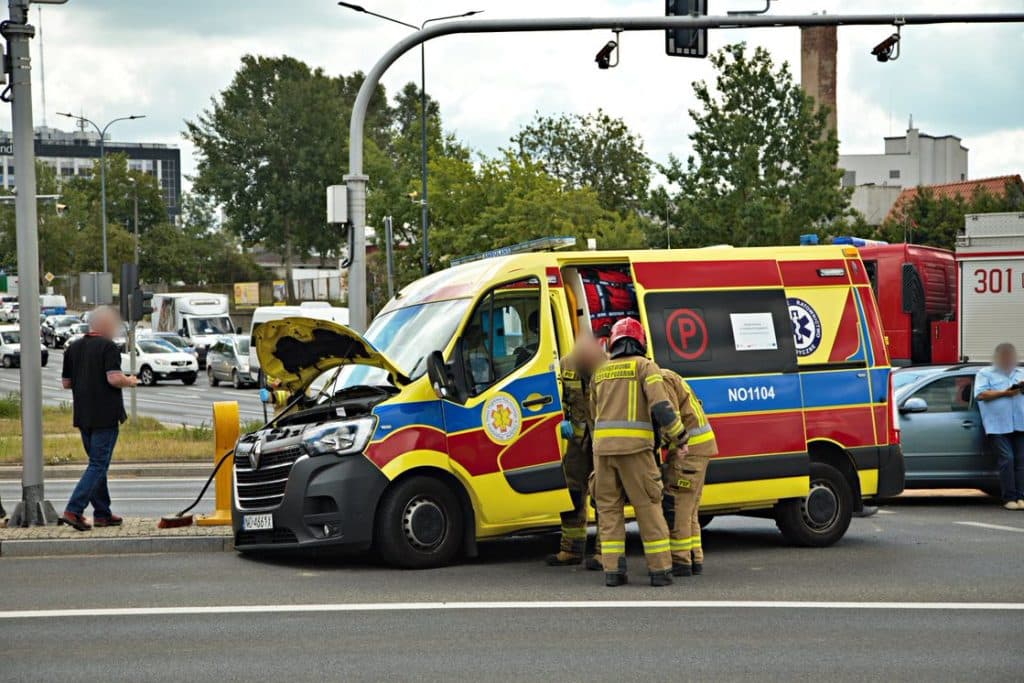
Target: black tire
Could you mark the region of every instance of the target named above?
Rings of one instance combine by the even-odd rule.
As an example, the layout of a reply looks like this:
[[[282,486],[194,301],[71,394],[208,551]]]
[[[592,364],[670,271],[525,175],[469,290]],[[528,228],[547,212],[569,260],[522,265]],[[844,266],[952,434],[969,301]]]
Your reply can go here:
[[[48,359],[43,359],[45,360],[41,360],[41,367],[46,367],[48,362]]]
[[[461,549],[464,525],[462,511],[457,495],[448,485],[434,478],[415,476],[399,483],[387,492],[380,506],[375,523],[374,545],[383,560],[389,564],[400,567],[414,569],[438,567],[451,563]]]
[[[239,374],[237,370],[232,370],[231,378],[232,386],[236,391],[242,388],[242,383]]]
[[[706,528],[714,518],[716,516],[709,514],[704,515],[699,515],[698,518],[699,524],[701,529]]]
[[[810,547],[827,547],[837,542],[848,529],[853,514],[853,494],[849,483],[839,470],[825,463],[810,462],[810,492],[806,498],[781,501],[775,508],[775,518],[778,528],[787,540],[796,545]]]
[[[10,369],[14,367],[13,358],[9,355],[5,355],[2,359],[2,366],[6,369]]]
[[[182,383],[185,385],[192,385],[196,383],[197,377],[197,373],[190,373],[182,377]]]
[[[139,371],[138,375],[140,384],[144,386],[152,386],[156,385],[157,381],[155,374],[148,365],[143,365]]]
[[[208,382],[209,386],[213,387],[217,387],[219,385],[219,381],[214,375],[212,367],[207,366],[207,374]]]

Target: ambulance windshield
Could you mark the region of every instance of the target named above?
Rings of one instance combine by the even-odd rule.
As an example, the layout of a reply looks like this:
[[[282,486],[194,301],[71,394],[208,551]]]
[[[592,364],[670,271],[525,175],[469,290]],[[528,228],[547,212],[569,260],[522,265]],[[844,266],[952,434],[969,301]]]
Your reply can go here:
[[[376,317],[363,337],[385,355],[412,380],[422,376],[426,370],[426,356],[436,350],[444,350],[464,316],[470,302],[468,298],[418,304],[391,310]],[[334,391],[359,385],[384,386],[389,384],[386,371],[376,367],[360,365],[346,367],[339,373]],[[333,370],[324,375],[333,375]]]

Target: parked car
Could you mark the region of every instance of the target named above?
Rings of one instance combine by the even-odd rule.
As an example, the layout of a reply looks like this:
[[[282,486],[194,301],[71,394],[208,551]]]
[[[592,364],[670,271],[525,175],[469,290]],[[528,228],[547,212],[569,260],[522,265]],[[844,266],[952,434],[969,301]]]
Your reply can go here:
[[[191,355],[197,357],[197,352],[195,346],[186,339],[175,333],[165,332],[157,332],[147,331],[147,337],[165,342],[173,346],[177,350]]]
[[[82,323],[77,323],[70,328],[70,333],[63,345],[63,349],[67,349],[74,342],[88,334],[90,328],[88,324],[84,322]]]
[[[83,322],[78,316],[62,314],[64,315],[51,315],[44,318],[41,327],[41,337],[44,345],[48,347],[61,348],[71,333],[70,331],[72,326]]]
[[[222,381],[230,381],[235,389],[254,384],[249,371],[249,357],[250,341],[247,335],[227,335],[219,338],[209,349],[207,355],[207,371],[208,381],[211,386],[216,386]]]
[[[155,385],[159,380],[178,379],[185,385],[195,384],[198,374],[198,365],[195,357],[183,352],[177,351],[169,343],[151,339],[139,339],[136,343],[136,371],[140,384],[147,386]],[[121,355],[121,365],[124,372],[130,372],[130,357],[126,348]]]
[[[12,325],[0,326],[0,364],[5,368],[12,368],[20,366],[20,361],[21,341],[19,327]],[[46,348],[41,345],[41,366],[46,367],[48,360],[48,352]]]
[[[938,488],[953,487],[978,488],[989,493],[999,493],[999,484],[996,457],[986,448],[981,416],[974,395],[975,376],[982,365],[957,365],[923,374],[896,391],[903,454],[905,459],[907,488]]]
[[[16,322],[19,318],[19,305],[17,297],[5,295],[0,300],[0,322]]]

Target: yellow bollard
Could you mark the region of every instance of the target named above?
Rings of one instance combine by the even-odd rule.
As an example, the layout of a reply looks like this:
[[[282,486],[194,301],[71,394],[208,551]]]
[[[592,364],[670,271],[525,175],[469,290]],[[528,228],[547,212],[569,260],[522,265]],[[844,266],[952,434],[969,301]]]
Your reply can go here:
[[[213,424],[215,443],[214,464],[218,463],[228,452],[234,448],[240,434],[239,404],[226,401],[213,403]],[[215,512],[211,515],[198,517],[196,523],[201,526],[231,525],[232,521],[231,513],[233,456],[227,459],[218,471],[215,480]]]

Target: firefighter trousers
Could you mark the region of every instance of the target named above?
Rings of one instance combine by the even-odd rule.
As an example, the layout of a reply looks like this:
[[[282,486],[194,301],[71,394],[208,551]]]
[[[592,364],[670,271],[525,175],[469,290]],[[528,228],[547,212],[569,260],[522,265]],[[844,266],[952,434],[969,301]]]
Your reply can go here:
[[[687,453],[680,456],[677,452],[669,460],[666,467],[666,489],[674,498],[674,522],[672,527],[670,544],[673,563],[688,565],[692,562],[703,563],[703,555],[699,517],[699,508],[709,457]]]
[[[595,457],[595,493],[598,515],[602,565],[607,573],[618,571],[619,557],[625,554],[625,522],[624,509],[627,495],[634,508],[649,570],[659,572],[671,569],[669,532],[661,506],[663,491],[661,473],[654,460],[652,451],[625,455],[609,455]]]
[[[573,504],[573,510],[561,512],[561,531],[560,552],[579,556],[584,553],[587,537],[587,513],[586,502],[588,487],[588,480],[593,469],[593,455],[589,437],[570,438],[562,464],[567,487]]]

